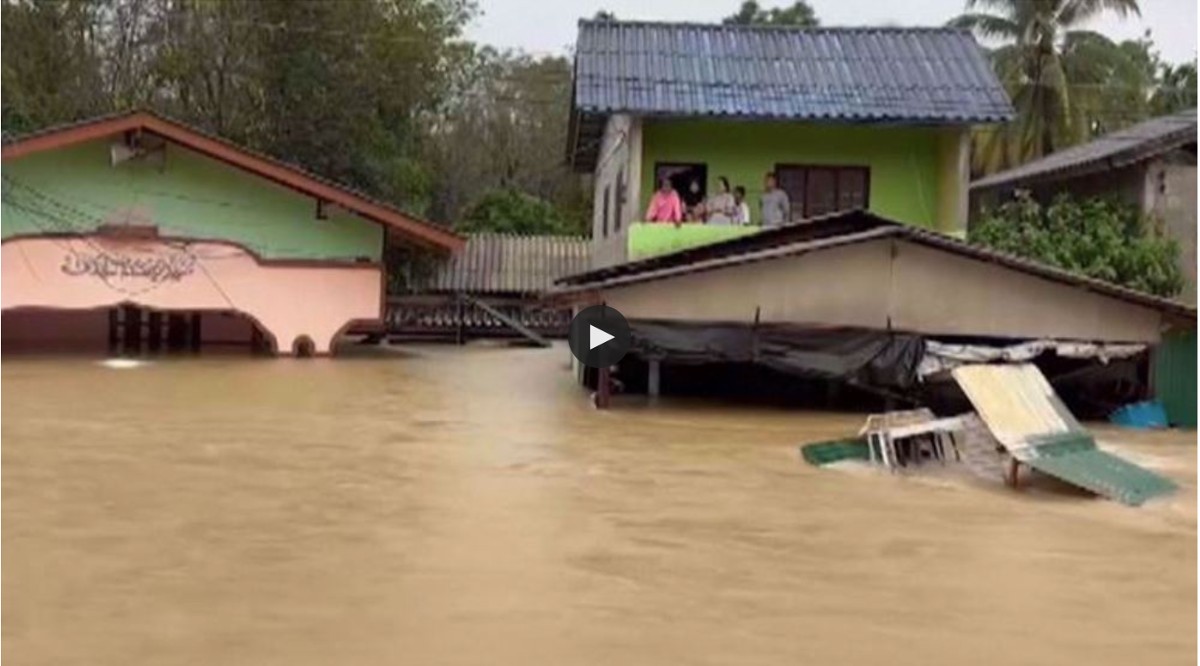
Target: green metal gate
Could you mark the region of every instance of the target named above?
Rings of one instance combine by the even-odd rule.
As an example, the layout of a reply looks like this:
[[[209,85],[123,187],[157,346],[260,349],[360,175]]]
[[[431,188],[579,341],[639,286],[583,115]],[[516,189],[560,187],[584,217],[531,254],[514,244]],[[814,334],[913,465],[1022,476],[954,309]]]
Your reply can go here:
[[[1197,423],[1197,333],[1195,329],[1184,331],[1173,331],[1165,335],[1161,344],[1155,355],[1154,382],[1154,394],[1162,402],[1172,425],[1187,428],[1195,428]]]

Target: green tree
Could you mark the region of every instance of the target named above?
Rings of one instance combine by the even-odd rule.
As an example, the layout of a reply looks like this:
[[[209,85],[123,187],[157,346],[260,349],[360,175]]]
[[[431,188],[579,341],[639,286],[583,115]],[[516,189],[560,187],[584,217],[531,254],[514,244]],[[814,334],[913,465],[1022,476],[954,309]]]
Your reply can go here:
[[[580,174],[573,173],[562,156],[567,141],[568,113],[571,91],[571,62],[563,57],[534,58],[527,55],[484,48],[475,52],[468,66],[464,67],[434,125],[428,130],[423,161],[431,169],[435,183],[431,211],[434,219],[459,220],[467,207],[491,190],[516,190],[555,206],[568,225],[564,230],[583,234],[590,209],[590,195]]]
[[[1142,217],[1134,206],[1103,198],[1095,198],[1078,201],[1063,193],[1047,206],[1043,206],[1026,193],[1019,193],[1015,199],[983,213],[980,220],[972,224],[969,231],[969,241],[1008,253],[1029,258],[1082,275],[1162,296],[1175,296],[1183,287],[1183,278],[1178,266],[1179,248],[1176,242],[1162,234],[1155,220]]]
[[[555,206],[545,201],[511,188],[491,190],[485,193],[464,211],[457,228],[465,232],[485,231],[518,234],[562,234],[574,231]]]
[[[805,0],[798,0],[788,7],[784,8],[763,8],[754,0],[745,0],[737,12],[723,19],[723,23],[729,25],[769,25],[807,27],[817,27],[819,24],[813,9]]]
[[[1006,42],[991,54],[996,72],[1012,98],[1017,112],[1017,119],[1006,127],[996,128],[979,135],[976,143],[975,168],[977,172],[992,171],[1037,158],[1080,140],[1088,134],[1078,112],[1072,108],[1072,77],[1088,65],[1087,54],[1094,54],[1102,38],[1094,33],[1083,33],[1080,26],[1106,11],[1122,17],[1140,14],[1137,0],[967,0],[967,13],[952,20],[951,25],[972,30],[982,38]],[[992,11],[970,11],[978,8]]]

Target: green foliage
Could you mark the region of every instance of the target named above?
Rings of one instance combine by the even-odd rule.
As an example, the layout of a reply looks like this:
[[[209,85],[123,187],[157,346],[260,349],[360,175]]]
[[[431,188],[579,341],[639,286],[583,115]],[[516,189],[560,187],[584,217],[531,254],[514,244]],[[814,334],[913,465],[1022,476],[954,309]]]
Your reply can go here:
[[[1064,193],[1047,206],[1041,205],[1027,193],[1021,191],[1015,199],[991,210],[985,210],[979,221],[971,224],[969,240],[1001,251],[1029,258],[1079,274],[1161,296],[1175,296],[1183,287],[1183,278],[1178,266],[1179,248],[1177,243],[1162,234],[1153,220],[1144,218],[1130,205],[1108,199],[1098,198],[1077,201]]]
[[[486,192],[466,209],[456,229],[465,232],[476,232],[483,231],[518,234],[567,234],[578,233],[553,204],[513,189],[499,189]]]
[[[817,27],[819,23],[814,11],[810,5],[804,0],[796,0],[790,7],[764,9],[754,0],[744,0],[737,13],[724,18],[723,23],[729,25],[769,25],[807,27]]]
[[[1049,0],[1033,3],[1022,0],[967,0],[968,12],[950,21],[951,25],[972,30],[981,38],[1002,44],[990,53],[994,69],[1013,101],[1018,117],[1008,124],[979,129],[974,136],[972,170],[976,176],[1008,168],[1151,117],[1196,107],[1195,64],[1174,66],[1162,62],[1148,33],[1140,39],[1115,42],[1102,35],[1082,28],[1098,15],[1108,12],[1121,17],[1140,14],[1137,0]]]

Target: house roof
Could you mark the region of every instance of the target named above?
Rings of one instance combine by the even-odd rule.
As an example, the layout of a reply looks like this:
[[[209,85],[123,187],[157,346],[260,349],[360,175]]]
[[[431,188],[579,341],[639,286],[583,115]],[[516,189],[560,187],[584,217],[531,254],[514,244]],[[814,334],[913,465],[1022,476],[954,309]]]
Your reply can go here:
[[[462,246],[465,241],[461,236],[439,225],[417,218],[354,189],[309,172],[301,168],[240,146],[191,126],[149,111],[129,111],[47,128],[30,134],[3,138],[2,158],[4,162],[32,154],[66,147],[130,131],[145,131],[324,202],[331,203],[398,232],[408,239],[438,248],[454,249]]]
[[[971,185],[972,191],[1007,186],[1017,186],[1040,180],[1052,180],[1079,176],[1120,167],[1146,160],[1190,144],[1195,145],[1197,136],[1197,112],[1193,109],[1177,114],[1157,117],[1105,135],[1088,142],[1059,151],[1029,163],[976,180]]]
[[[572,134],[571,161],[590,169],[599,150],[588,142],[598,142],[607,115],[623,111],[640,115],[823,120],[852,122],[969,123],[1004,121],[1013,116],[1011,102],[970,32],[948,28],[809,28],[608,21],[580,21],[575,61],[572,120],[578,132]]]
[[[556,279],[587,269],[590,258],[590,242],[582,236],[535,235],[519,235],[492,233],[468,234],[466,245],[441,262],[434,273],[425,280],[417,280],[414,288],[419,291],[434,292],[467,292],[475,294],[534,294],[551,290]]]
[[[724,267],[804,254],[821,250],[887,238],[907,241],[972,259],[1000,265],[1022,273],[1094,292],[1126,302],[1151,308],[1195,321],[1197,309],[1174,300],[1149,294],[966,242],[943,234],[890,220],[865,211],[849,211],[782,226],[722,242],[617,265],[564,278],[558,281],[559,291],[567,293],[600,290]]]

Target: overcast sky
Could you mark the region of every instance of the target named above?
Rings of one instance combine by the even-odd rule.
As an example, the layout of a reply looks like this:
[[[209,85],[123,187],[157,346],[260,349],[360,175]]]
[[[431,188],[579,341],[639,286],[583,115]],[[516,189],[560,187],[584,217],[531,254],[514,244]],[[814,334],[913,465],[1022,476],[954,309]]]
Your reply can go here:
[[[600,9],[614,12],[619,19],[715,22],[736,10],[741,0],[478,0],[482,13],[468,30],[468,36],[474,40],[504,48],[517,48],[537,54],[564,53],[574,41],[579,17],[592,17]],[[1164,58],[1175,63],[1196,58],[1197,0],[1141,0],[1142,16],[1123,20],[1107,15],[1088,26],[1117,40],[1135,38],[1149,29]],[[823,26],[899,25],[939,25],[963,11],[964,0],[809,0]],[[791,0],[760,0],[760,5],[768,7],[789,5]]]

